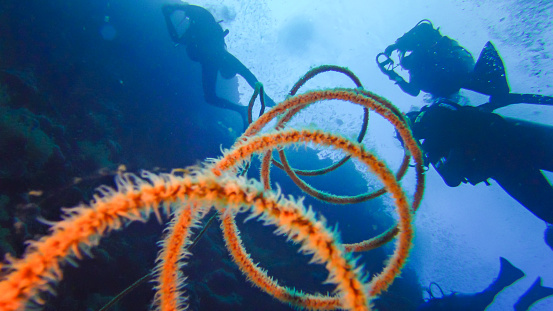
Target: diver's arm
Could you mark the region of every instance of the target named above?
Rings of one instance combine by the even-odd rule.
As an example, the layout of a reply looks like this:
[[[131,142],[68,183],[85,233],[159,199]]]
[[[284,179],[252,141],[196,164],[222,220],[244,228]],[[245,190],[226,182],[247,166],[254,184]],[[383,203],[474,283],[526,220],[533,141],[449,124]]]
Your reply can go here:
[[[402,77],[401,80],[396,82],[404,92],[410,95],[415,97],[419,95],[420,91],[420,89],[415,86],[411,83],[406,82]]]
[[[406,81],[398,74],[393,71],[391,71],[388,76],[390,80],[392,80],[406,93],[412,96],[417,96],[420,92],[420,88],[419,88],[412,83],[410,83]]]
[[[233,55],[231,53],[225,52],[227,54],[221,68],[220,69],[229,73],[234,73],[239,75],[243,77],[250,86],[254,89],[256,88],[256,84],[260,82],[258,80],[254,74]],[[264,92],[264,102],[268,107],[272,107],[277,104]]]
[[[420,93],[420,89],[412,84],[407,82],[398,74],[392,69],[388,70],[379,62],[377,57],[377,62],[382,72],[387,75],[390,80],[395,81],[395,83],[399,85],[402,90],[409,95],[416,96]],[[397,44],[392,44],[385,49],[384,54],[389,57],[394,50],[398,49]],[[392,61],[389,58],[388,61]]]

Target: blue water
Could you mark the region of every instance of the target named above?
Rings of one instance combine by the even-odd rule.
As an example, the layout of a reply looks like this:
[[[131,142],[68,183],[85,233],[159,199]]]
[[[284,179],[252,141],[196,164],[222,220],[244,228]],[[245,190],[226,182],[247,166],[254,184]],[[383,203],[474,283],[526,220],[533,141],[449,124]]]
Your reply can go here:
[[[184,48],[171,42],[161,12],[162,2],[152,0],[42,1],[29,2],[6,0],[0,4],[0,254],[23,255],[24,241],[47,233],[47,226],[36,219],[59,220],[60,208],[90,200],[94,188],[111,182],[120,164],[135,173],[142,169],[165,172],[221,156],[221,148],[230,148],[243,129],[238,114],[208,105],[203,98],[200,65],[189,59]],[[276,102],[284,100],[289,88],[311,67],[326,64],[346,66],[357,74],[366,88],[389,99],[404,112],[428,104],[424,96],[410,97],[380,73],[373,57],[423,18],[429,18],[445,34],[457,40],[476,57],[488,39],[494,42],[503,58],[512,92],[553,95],[550,34],[553,7],[550,1],[389,1],[380,3],[320,1],[215,1],[194,2],[209,8],[229,33],[226,39],[228,50],[245,64],[265,86],[266,91]],[[380,310],[415,310],[427,296],[423,290],[433,281],[446,292],[474,293],[482,290],[497,277],[501,255],[525,272],[526,277],[501,293],[487,310],[508,310],[539,275],[543,278],[543,285],[553,287],[553,274],[549,268],[553,253],[543,240],[544,224],[501,190],[497,184],[448,188],[432,168],[428,171],[425,197],[415,220],[415,245],[406,269],[375,305]],[[56,296],[46,294],[44,310],[96,310],[153,267],[164,225],[152,220],[145,224],[134,224],[104,240],[77,268],[67,265],[63,281],[55,286]],[[187,293],[191,310],[293,310],[248,283],[227,254],[218,225],[213,225],[193,250],[184,274],[188,276]],[[323,283],[327,274],[322,266],[308,264],[310,257],[297,254],[298,248],[255,220],[239,224],[245,245],[255,260],[285,284],[310,292],[333,292],[333,287]],[[305,202],[326,218],[330,226],[337,226],[344,242],[354,242],[381,233],[395,222],[389,197],[351,206],[332,206],[308,197]],[[320,106],[294,120],[295,124],[316,127],[354,137],[360,126],[360,109],[337,105]],[[326,176],[306,179],[316,188],[342,195],[360,194],[377,185],[373,178],[359,173],[359,167],[350,162]],[[384,158],[392,169],[398,168],[402,153],[392,127],[374,116],[364,144]],[[501,115],[552,125],[553,108],[524,105],[501,109]],[[134,290],[111,310],[149,310],[153,296],[152,283],[146,283]],[[293,165],[307,169],[329,165],[335,155],[308,148],[290,152]],[[245,105],[252,91],[241,79],[220,80],[220,95]],[[393,250],[393,244],[358,256],[368,276],[379,272]],[[329,74],[310,82],[304,89],[353,85],[341,76]],[[304,195],[282,172],[275,168],[272,177],[286,195]],[[481,104],[487,99],[476,93],[461,92],[463,104]],[[411,169],[403,185],[412,197],[413,173]],[[532,310],[551,310],[553,298],[536,305]],[[257,178],[259,162],[255,160],[248,176]],[[32,190],[44,191],[40,197],[27,195]]]

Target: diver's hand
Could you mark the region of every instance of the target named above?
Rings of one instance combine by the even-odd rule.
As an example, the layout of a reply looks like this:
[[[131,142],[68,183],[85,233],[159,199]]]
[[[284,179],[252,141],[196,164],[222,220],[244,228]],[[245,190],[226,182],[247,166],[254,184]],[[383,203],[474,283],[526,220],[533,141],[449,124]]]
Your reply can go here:
[[[395,83],[399,83],[405,80],[398,74],[395,71],[391,70],[389,71],[387,71],[388,78],[391,80],[397,82]]]

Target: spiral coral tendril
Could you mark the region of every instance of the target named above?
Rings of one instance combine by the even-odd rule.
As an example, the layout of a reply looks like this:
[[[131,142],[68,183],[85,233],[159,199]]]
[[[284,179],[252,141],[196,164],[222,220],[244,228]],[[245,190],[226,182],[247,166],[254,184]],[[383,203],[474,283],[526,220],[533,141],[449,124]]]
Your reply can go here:
[[[152,213],[161,221],[163,214],[173,217],[157,259],[157,266],[153,274],[156,281],[155,305],[160,311],[187,309],[183,279],[179,269],[190,255],[187,250],[191,243],[192,232],[202,218],[213,208],[218,212],[226,246],[240,269],[252,283],[279,300],[297,307],[321,309],[371,310],[371,299],[383,292],[399,274],[407,259],[413,238],[412,217],[422,197],[424,175],[418,166],[421,162],[421,154],[402,115],[386,101],[361,89],[335,89],[309,92],[289,98],[259,118],[222,158],[200,168],[187,169],[184,173],[156,174],[145,172],[139,177],[132,174],[123,174],[116,178],[116,189],[101,187],[90,203],[65,210],[63,220],[54,224],[49,234],[37,241],[30,242],[23,258],[10,260],[2,268],[4,273],[0,279],[0,310],[22,310],[32,302],[41,304],[38,293],[49,289],[62,278],[62,263],[82,257],[81,253],[98,244],[100,239],[112,231],[119,230],[134,221],[147,221]],[[344,246],[335,232],[328,229],[325,223],[299,201],[288,199],[270,190],[269,171],[271,150],[299,143],[310,143],[339,149],[363,163],[377,176],[394,200],[399,221],[396,227],[360,246]],[[339,136],[319,131],[283,129],[285,122],[266,134],[258,133],[274,117],[296,111],[321,99],[342,99],[359,104],[382,115],[396,127],[417,165],[417,186],[414,199],[410,205],[396,177],[384,163],[360,144]],[[329,273],[328,281],[336,285],[336,295],[308,294],[282,286],[254,263],[243,246],[234,219],[236,213],[248,212],[269,224],[277,227],[277,232],[284,234],[301,245],[302,252],[313,255],[313,261],[324,265]],[[368,284],[363,283],[360,268],[356,267],[348,251],[380,246],[390,240],[397,235],[396,248],[382,272],[372,278]],[[231,175],[234,169],[255,154],[265,154],[261,171],[263,183]]]

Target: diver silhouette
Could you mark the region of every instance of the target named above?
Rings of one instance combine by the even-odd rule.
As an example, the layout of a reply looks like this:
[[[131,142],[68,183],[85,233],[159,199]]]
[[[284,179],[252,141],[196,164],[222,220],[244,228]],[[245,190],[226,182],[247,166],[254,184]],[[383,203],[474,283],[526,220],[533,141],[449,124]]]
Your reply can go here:
[[[487,42],[476,64],[472,55],[456,41],[440,33],[439,29],[435,29],[429,20],[422,20],[412,29],[401,37],[393,44],[387,47],[384,52],[377,55],[377,62],[383,73],[398,84],[403,91],[413,96],[417,96],[421,90],[437,97],[449,97],[457,92],[462,88],[471,90],[488,95],[500,96],[509,93],[509,89],[504,72],[503,64],[492,42]],[[390,57],[392,52],[398,50],[399,65],[409,72],[409,83],[405,80],[391,68],[385,66],[394,64]]]
[[[387,47],[381,55],[389,58],[393,51],[398,50],[400,66],[409,72],[409,83],[393,70],[382,70],[391,80],[395,81],[404,92],[413,96],[417,96],[421,90],[436,96],[447,97],[457,92],[462,88],[469,85],[472,71],[475,65],[472,55],[454,40],[446,36],[442,36],[438,30],[433,28],[432,24],[427,20],[423,20],[407,33],[401,37],[393,44]]]
[[[456,41],[440,33],[439,28],[435,29],[430,20],[422,20],[413,28],[386,48],[384,52],[377,55],[376,61],[381,71],[397,84],[404,92],[413,96],[417,96],[421,90],[437,98],[450,98],[462,88],[490,96],[490,102],[480,106],[480,110],[491,111],[509,105],[519,103],[527,103],[541,105],[553,105],[553,97],[533,94],[522,94],[510,93],[504,65],[499,54],[491,42],[487,42],[481,52],[476,62],[471,54]],[[398,51],[399,65],[409,72],[409,83],[394,70],[397,66],[390,57],[394,51]]]
[[[218,71],[224,79],[229,79],[238,74],[243,77],[253,89],[258,81],[254,74],[240,62],[237,58],[227,51],[224,39],[229,30],[224,31],[219,23],[209,11],[202,7],[183,3],[178,4],[165,4],[162,9],[170,36],[173,42],[185,45],[187,54],[190,59],[201,64],[202,68],[202,80],[204,97],[207,103],[218,107],[235,111],[241,115],[245,127],[248,127],[248,107],[237,104],[217,96],[216,91],[217,75]],[[269,97],[265,95],[265,104],[270,107],[275,105],[274,101]]]
[[[536,216],[549,224],[553,224],[553,188],[540,170],[553,171],[553,126],[546,126],[515,119],[505,118],[495,113],[482,111],[472,106],[461,106],[446,99],[442,99],[438,102],[407,114],[415,139],[420,140],[426,163],[433,166],[448,186],[455,187],[462,183],[469,183],[473,185],[493,179],[511,196]]]
[[[422,91],[430,93],[434,98],[434,103],[407,114],[415,138],[420,141],[427,165],[432,164],[448,186],[455,187],[462,182],[474,185],[492,178],[510,195],[535,215],[548,223],[553,224],[553,189],[540,170],[553,171],[553,127],[515,119],[505,118],[492,112],[496,109],[518,103],[553,105],[553,97],[539,95],[510,93],[502,60],[492,44],[488,41],[475,64],[470,53],[455,41],[443,35],[427,20],[423,20],[376,57],[379,67],[390,79],[395,81],[406,93],[415,96]],[[489,102],[479,106],[461,106],[450,99],[463,88],[491,96]],[[390,67],[394,65],[389,56],[395,50],[399,51],[400,66],[410,71],[408,83]]]
[[[430,297],[424,303],[418,306],[417,311],[469,311],[484,311],[494,300],[497,295],[506,288],[525,276],[521,270],[512,265],[509,261],[500,256],[500,271],[498,276],[487,288],[480,292],[470,294],[453,292],[451,295],[445,295],[439,286],[435,283],[431,283],[427,291]],[[541,285],[541,277],[538,277],[528,290],[518,299],[514,306],[515,311],[527,311],[532,305],[545,298],[553,295],[553,288],[545,287]],[[432,291],[432,285],[436,285],[440,291],[442,297],[435,297]]]

